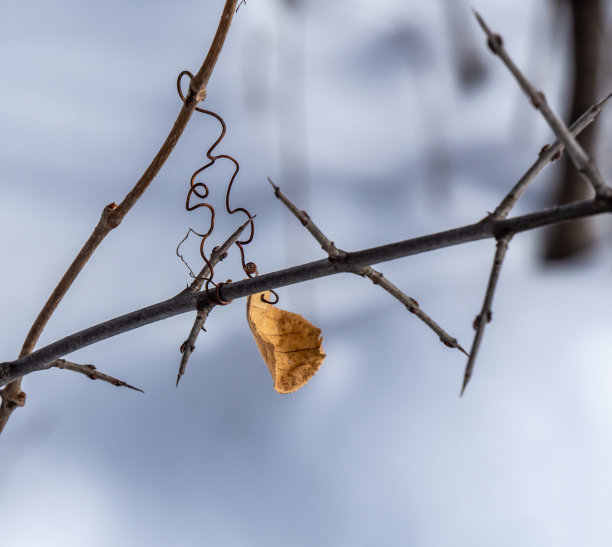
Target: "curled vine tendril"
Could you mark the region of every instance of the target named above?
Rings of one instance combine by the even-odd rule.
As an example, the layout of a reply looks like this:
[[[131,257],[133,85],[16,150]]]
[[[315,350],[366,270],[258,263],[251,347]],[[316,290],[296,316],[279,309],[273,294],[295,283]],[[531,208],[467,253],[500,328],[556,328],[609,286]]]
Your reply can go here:
[[[198,179],[204,171],[211,167],[218,159],[225,159],[234,164],[234,171],[226,188],[225,205],[226,211],[231,215],[242,212],[250,223],[250,231],[247,238],[234,243],[240,250],[242,269],[249,278],[257,275],[257,268],[254,262],[246,262],[244,247],[252,241],[254,236],[254,217],[246,208],[240,207],[231,208],[230,203],[231,190],[239,170],[238,161],[232,156],[225,154],[216,155],[212,153],[226,135],[226,125],[222,117],[214,112],[196,106],[195,110],[214,118],[221,124],[221,132],[218,137],[206,152],[207,163],[195,171],[191,177],[189,190],[186,199],[186,210],[191,211],[201,208],[206,208],[210,213],[210,220],[208,229],[204,234],[191,229],[179,246],[183,243],[191,232],[200,238],[199,251],[209,270],[209,274],[205,281],[205,290],[210,298],[222,306],[231,303],[221,297],[220,292],[223,283],[217,283],[213,282],[214,268],[205,253],[205,243],[214,230],[216,213],[213,205],[205,201],[209,194],[209,189],[206,183]],[[190,71],[182,71],[177,78],[177,90],[182,102],[187,101],[181,86],[183,77],[187,76],[191,82],[194,76]],[[177,248],[177,254],[184,263],[185,261]],[[278,302],[278,295],[272,291],[276,298],[273,303]],[[210,292],[210,284],[215,287],[214,291]],[[195,277],[192,271],[188,266],[191,275]]]

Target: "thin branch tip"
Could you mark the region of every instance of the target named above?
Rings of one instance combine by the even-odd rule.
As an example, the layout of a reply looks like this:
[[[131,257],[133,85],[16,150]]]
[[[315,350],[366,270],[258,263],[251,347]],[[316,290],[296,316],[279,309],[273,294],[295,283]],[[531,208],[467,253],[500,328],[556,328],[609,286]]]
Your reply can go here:
[[[471,7],[471,9],[477,21],[483,30],[488,33],[490,32],[488,26],[487,26],[479,12],[473,7]]]
[[[275,195],[277,198],[279,197],[280,187],[273,182],[270,177],[266,178],[273,188]]]
[[[379,286],[404,305],[409,311],[413,313],[435,333],[445,346],[459,349],[464,353],[466,353],[457,342],[456,338],[452,337],[439,325],[421,309],[418,302],[406,294],[391,282],[379,271],[368,265],[367,266],[348,271],[362,277],[369,278],[374,284]],[[345,251],[336,247],[334,243],[318,228],[306,211],[300,209],[268,178],[275,189],[275,195],[294,215],[319,243],[321,247],[328,255],[329,262],[335,267],[342,267],[348,255]]]
[[[94,365],[90,364],[80,364],[68,361],[62,358],[49,363],[46,368],[57,368],[76,372],[86,376],[92,380],[99,380],[108,383],[117,387],[125,387],[145,394],[143,390],[105,373],[98,371]]]
[[[470,377],[469,376],[465,376],[463,381],[462,388],[460,392],[460,397],[462,397],[463,396],[470,379]]]

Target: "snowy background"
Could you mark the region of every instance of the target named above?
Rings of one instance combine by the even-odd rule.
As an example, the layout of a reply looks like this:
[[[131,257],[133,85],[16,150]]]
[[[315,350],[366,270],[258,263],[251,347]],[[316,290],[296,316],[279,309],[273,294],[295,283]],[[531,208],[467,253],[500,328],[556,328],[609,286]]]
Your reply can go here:
[[[398,303],[368,281],[346,274],[280,290],[281,306],[306,316],[323,329],[326,359],[315,379],[291,396],[278,396],[247,328],[243,301],[214,311],[178,390],[174,386],[181,346],[194,320],[190,313],[112,339],[70,355],[145,389],[145,396],[60,370],[33,374],[23,382],[29,403],[13,415],[0,441],[0,521],[2,545],[49,546],[286,546],[609,545],[612,537],[612,372],[610,368],[611,251],[609,225],[602,221],[600,248],[578,264],[552,269],[540,264],[541,233],[522,234],[512,241],[473,378],[463,399],[458,398],[466,358],[445,346]],[[218,150],[236,156],[242,168],[231,199],[257,214],[255,241],[246,252],[263,273],[324,257],[317,244],[273,196],[265,177],[271,176],[342,249],[355,250],[474,222],[493,209],[551,136],[497,59],[490,55],[465,2],[456,2],[453,16],[485,73],[467,89],[458,79],[458,51],[442,1],[313,0],[295,10],[290,2],[249,0],[239,11],[210,84],[206,105],[226,118],[229,133]],[[0,217],[2,359],[14,359],[37,312],[97,221],[103,206],[124,197],[162,143],[180,107],[174,82],[180,70],[198,68],[218,22],[222,2],[100,2],[10,0],[0,3],[0,164],[3,213]],[[212,119],[195,115],[181,142],[155,182],[119,228],[104,241],[52,318],[38,345],[44,345],[71,332],[171,296],[190,280],[173,251],[189,226],[198,227],[198,214],[183,211],[188,182],[219,130]],[[471,345],[472,321],[480,307],[495,245],[490,240],[380,265],[380,269],[467,347]],[[557,110],[563,112],[568,98],[568,50],[563,16],[555,23],[548,2],[479,0],[473,3]],[[516,207],[517,214],[543,206],[552,187],[551,168]],[[219,279],[241,277],[235,254],[220,270]],[[221,221],[214,233],[222,240],[240,220]],[[605,133],[612,119],[608,112],[598,122]]]

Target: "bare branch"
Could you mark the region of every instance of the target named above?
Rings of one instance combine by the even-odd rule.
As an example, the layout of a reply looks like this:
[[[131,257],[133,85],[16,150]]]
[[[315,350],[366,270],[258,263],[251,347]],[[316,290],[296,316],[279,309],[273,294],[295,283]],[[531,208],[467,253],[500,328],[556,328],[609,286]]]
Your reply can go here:
[[[476,357],[483,337],[486,324],[492,320],[492,301],[503,262],[511,236],[507,235],[498,239],[497,244],[496,251],[482,308],[480,312],[476,317],[474,321],[474,327],[476,331],[468,359],[464,374],[463,384],[460,395],[463,395],[472,374]]]
[[[612,199],[595,199],[559,206],[504,220],[484,219],[477,223],[445,231],[355,252],[348,252],[341,258],[332,262],[327,258],[232,283],[222,284],[221,299],[229,301],[267,290],[295,284],[343,272],[351,273],[370,265],[465,243],[494,237],[498,238],[561,222],[612,211]],[[124,332],[205,306],[211,303],[205,290],[195,293],[181,293],[167,300],[135,311],[88,328],[68,336],[15,361],[0,363],[0,385],[44,368],[49,362],[82,348]]]
[[[422,310],[417,301],[407,295],[391,282],[380,272],[370,266],[366,266],[353,272],[360,276],[369,278],[374,284],[379,286],[403,304],[409,311],[415,315],[435,332],[446,347],[456,348],[468,355],[455,338],[450,335]],[[275,195],[296,217],[306,228],[320,244],[323,250],[327,252],[332,262],[344,257],[346,253],[335,246],[324,234],[312,220],[306,211],[301,210],[268,178],[269,183],[273,186]]]
[[[612,189],[607,185],[593,160],[588,155],[572,135],[567,127],[549,106],[543,93],[535,89],[508,55],[503,45],[503,41],[500,35],[493,33],[478,13],[473,10],[478,22],[488,37],[487,43],[492,51],[499,56],[518,82],[520,86],[530,99],[534,107],[539,110],[557,137],[565,146],[569,156],[583,178],[588,181],[595,191],[597,196],[609,198],[612,194]]]
[[[98,371],[94,365],[90,364],[79,364],[62,359],[58,359],[48,364],[47,368],[56,368],[73,371],[84,375],[93,380],[101,380],[103,381],[119,387],[124,387],[144,393],[144,391],[125,382],[114,377]]]
[[[492,214],[492,217],[497,219],[506,218],[509,213],[528,186],[542,170],[545,166],[559,158],[565,147],[561,141],[556,141],[551,145],[544,146],[535,162],[526,172],[506,196]],[[597,119],[607,101],[612,97],[612,93],[597,103],[593,105],[577,120],[572,125],[569,129],[570,133],[575,137],[579,134]]]
[[[126,215],[146,190],[167,160],[181,136],[199,101],[205,98],[206,88],[228,33],[236,7],[236,0],[226,0],[223,12],[214,38],[202,66],[191,81],[189,93],[170,132],[156,155],[139,180],[119,205],[112,203],[104,208],[98,224],[56,287],[38,315],[28,333],[21,349],[20,358],[31,353],[51,316],[91,256],[110,231],[118,226]],[[19,379],[1,390],[2,402],[0,406],[0,431],[1,433],[14,409],[25,404],[25,394],[21,391]]]

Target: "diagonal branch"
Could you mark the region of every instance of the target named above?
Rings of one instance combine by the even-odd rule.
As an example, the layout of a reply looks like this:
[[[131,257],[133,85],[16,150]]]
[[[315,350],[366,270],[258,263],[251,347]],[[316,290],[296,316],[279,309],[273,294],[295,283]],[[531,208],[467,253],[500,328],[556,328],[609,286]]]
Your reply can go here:
[[[44,328],[57,307],[89,259],[105,237],[120,224],[125,216],[146,190],[167,160],[181,136],[199,101],[205,98],[207,86],[228,33],[236,7],[236,0],[226,0],[216,33],[203,64],[191,81],[188,95],[169,134],[156,155],[139,180],[119,205],[112,203],[104,208],[98,224],[50,296],[28,332],[20,353],[20,358],[32,352]],[[0,391],[2,402],[0,406],[0,432],[2,431],[14,409],[25,404],[25,394],[21,390],[20,382],[16,381]]]
[[[509,56],[504,47],[501,36],[492,32],[479,14],[473,9],[475,17],[488,38],[487,42],[491,50],[500,58],[516,79],[519,85],[528,96],[535,108],[539,110],[557,137],[564,145],[570,158],[583,178],[593,187],[598,197],[612,197],[612,189],[607,185],[594,161],[584,150],[561,120],[550,108],[543,93],[535,89]]]
[[[379,272],[370,266],[366,266],[354,272],[360,276],[369,278],[374,284],[379,286],[403,304],[409,311],[413,313],[436,333],[445,346],[458,349],[467,355],[465,351],[454,337],[450,336],[447,332],[423,311],[416,300],[408,296]],[[305,211],[299,209],[280,189],[269,177],[268,180],[274,189],[275,196],[288,208],[313,236],[319,243],[324,251],[328,253],[331,262],[336,261],[347,254],[343,251],[338,249],[333,242],[326,237]]]
[[[492,318],[492,303],[494,294],[501,269],[511,236],[506,234],[498,239],[495,255],[483,304],[480,312],[476,317],[474,321],[475,334],[465,370],[464,375],[463,383],[460,395],[463,395],[472,374],[476,357],[480,346],[486,325]]]

